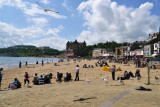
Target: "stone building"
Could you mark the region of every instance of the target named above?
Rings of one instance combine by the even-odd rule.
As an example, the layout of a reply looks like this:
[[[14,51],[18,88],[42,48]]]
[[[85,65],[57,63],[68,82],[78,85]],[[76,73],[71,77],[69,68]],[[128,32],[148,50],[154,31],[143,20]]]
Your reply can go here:
[[[73,50],[74,54],[74,56],[81,56],[82,54],[82,49],[86,47],[86,42],[85,41],[83,42],[78,42],[76,39],[74,42],[70,42],[68,41],[66,45],[66,49],[67,53],[71,50]]]

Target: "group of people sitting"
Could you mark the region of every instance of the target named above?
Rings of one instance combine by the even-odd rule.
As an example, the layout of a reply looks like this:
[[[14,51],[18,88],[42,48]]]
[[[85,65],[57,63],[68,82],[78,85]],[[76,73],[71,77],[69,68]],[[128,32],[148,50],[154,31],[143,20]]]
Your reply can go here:
[[[37,73],[36,72],[34,78],[33,76],[33,81],[32,81],[34,85],[48,84],[52,82],[51,81],[53,74],[52,73],[48,74],[43,77],[43,76],[42,74],[39,78]]]
[[[66,82],[72,80],[72,78],[71,73],[68,73],[67,71],[66,76],[65,78],[64,76],[64,82]],[[57,81],[58,82],[62,82],[63,73],[61,73],[57,72],[56,82]]]
[[[138,68],[135,73],[135,77],[131,71],[129,72],[125,71],[124,74],[124,76],[122,77],[118,77],[117,80],[121,80],[119,79],[123,80],[126,80],[130,78],[135,78],[133,77],[141,79],[139,78],[141,78],[140,71]]]
[[[59,63],[54,63],[54,66],[60,66]]]
[[[86,63],[85,65],[84,63],[83,68],[94,68],[93,65],[88,65],[88,67]]]
[[[96,67],[100,66],[98,67],[103,67],[103,65],[109,66],[107,62],[108,61],[100,61],[102,60],[99,61],[96,63],[95,64]]]
[[[119,66],[117,70],[118,71],[122,71],[122,70]]]
[[[51,81],[53,75],[54,74],[50,73],[44,76],[42,75],[41,74],[39,78],[37,73],[35,73],[35,76],[34,76],[32,81],[34,85],[48,84],[52,82]],[[16,77],[13,82],[9,84],[8,89],[16,89],[21,88],[21,83]],[[58,82],[62,82],[63,73],[61,73],[57,72],[56,82],[57,81]],[[72,78],[71,73],[68,73],[67,71],[66,76],[65,78],[64,76],[64,81],[66,82],[72,80]],[[27,81],[26,80],[26,74],[27,74],[29,73],[25,73],[25,77],[24,82],[25,85]],[[29,80],[27,79],[28,80],[28,84],[29,84]],[[29,79],[29,76],[28,77]]]
[[[156,67],[157,66],[153,65],[149,68],[154,69],[156,69]]]

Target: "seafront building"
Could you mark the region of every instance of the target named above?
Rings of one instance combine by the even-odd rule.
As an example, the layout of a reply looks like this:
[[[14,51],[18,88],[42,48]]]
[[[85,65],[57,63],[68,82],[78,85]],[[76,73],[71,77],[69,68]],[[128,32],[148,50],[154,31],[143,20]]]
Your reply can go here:
[[[95,58],[113,58],[115,56],[114,52],[110,49],[99,48],[95,48],[92,53],[92,57]]]
[[[145,58],[150,57],[157,57],[155,56],[159,57],[158,56],[160,57],[160,30],[159,28],[159,32],[151,34],[149,34],[147,41],[137,41],[132,43],[128,46],[124,46],[118,47],[115,48],[115,57],[118,58],[124,58],[131,57],[129,58],[136,57],[147,57]]]
[[[68,56],[73,56],[71,57],[76,56],[81,56],[82,52],[82,49],[86,47],[86,42],[85,41],[83,42],[78,42],[76,39],[74,42],[70,42],[68,41],[66,45],[66,52]]]
[[[152,57],[156,56],[160,56],[160,30],[159,32],[151,34],[149,34],[148,38],[144,46],[144,56],[146,57],[150,57],[154,56]]]

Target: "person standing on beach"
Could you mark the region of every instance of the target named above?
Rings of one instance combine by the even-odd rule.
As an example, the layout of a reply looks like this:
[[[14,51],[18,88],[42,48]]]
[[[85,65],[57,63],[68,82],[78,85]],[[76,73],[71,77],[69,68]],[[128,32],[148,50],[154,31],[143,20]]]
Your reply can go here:
[[[75,81],[79,81],[79,65],[76,65],[76,74]]]
[[[21,68],[21,64],[22,64],[20,60],[19,64],[19,68]]]
[[[26,60],[26,65],[27,67],[28,63]]]
[[[38,61],[36,63],[38,66]]]
[[[42,59],[42,67],[44,65],[44,61]]]
[[[0,68],[0,89],[1,91],[1,87],[2,75],[1,70],[2,72],[3,68]]]
[[[29,85],[29,77],[28,72],[25,72],[24,79],[24,87],[27,81],[28,83],[28,87]]]
[[[115,69],[114,65],[112,65],[111,70],[112,76],[112,80],[115,80]]]

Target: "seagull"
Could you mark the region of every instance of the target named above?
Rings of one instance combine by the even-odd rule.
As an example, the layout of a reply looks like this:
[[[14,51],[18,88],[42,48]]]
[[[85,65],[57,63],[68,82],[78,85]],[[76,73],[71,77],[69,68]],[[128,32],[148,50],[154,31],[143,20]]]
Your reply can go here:
[[[105,78],[104,77],[104,82],[108,84],[108,80]]]
[[[136,76],[137,80],[141,80],[139,79],[141,78]]]
[[[104,80],[104,77],[102,77],[102,80]]]
[[[159,79],[156,75],[158,74],[155,74],[154,77],[156,80]]]
[[[43,6],[41,5],[37,2],[36,3],[43,8],[45,12],[51,11],[52,12],[59,13],[59,12],[47,9]]]
[[[103,78],[102,73],[101,75],[100,73],[102,80],[104,80],[104,76]]]
[[[90,80],[86,78],[86,82],[90,82]]]
[[[124,83],[121,79],[121,77],[119,80],[120,84],[124,85]]]

